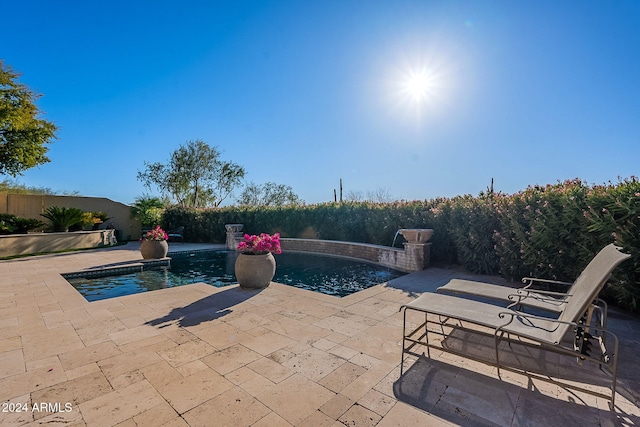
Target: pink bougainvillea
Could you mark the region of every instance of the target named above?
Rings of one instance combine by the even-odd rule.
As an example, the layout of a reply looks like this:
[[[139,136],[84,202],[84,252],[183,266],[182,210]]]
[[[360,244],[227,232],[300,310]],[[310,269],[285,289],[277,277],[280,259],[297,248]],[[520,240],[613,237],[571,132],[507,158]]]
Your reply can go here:
[[[244,240],[238,244],[237,250],[243,253],[254,254],[265,254],[270,252],[273,253],[278,254],[282,253],[280,242],[280,234],[278,233],[271,235],[262,232],[260,235],[252,235],[244,234]]]
[[[139,240],[150,240],[159,241],[168,240],[168,236],[166,232],[159,226],[156,226],[155,228],[145,233],[143,237]]]

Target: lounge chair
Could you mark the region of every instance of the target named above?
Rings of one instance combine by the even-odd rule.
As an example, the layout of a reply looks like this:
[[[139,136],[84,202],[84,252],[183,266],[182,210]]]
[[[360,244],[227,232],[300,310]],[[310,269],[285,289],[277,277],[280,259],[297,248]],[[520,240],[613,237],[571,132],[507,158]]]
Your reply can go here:
[[[501,369],[524,373],[531,377],[580,390],[609,400],[614,408],[617,376],[618,337],[602,328],[585,324],[583,319],[590,314],[595,299],[613,270],[622,262],[630,257],[613,246],[602,251],[591,261],[580,275],[563,301],[557,318],[540,317],[491,304],[449,295],[426,293],[399,309],[404,311],[401,374],[403,374],[405,353],[414,354],[413,347],[419,345],[437,349],[496,366],[499,374]],[[611,375],[610,395],[590,389],[579,388],[575,384],[553,380],[549,376],[500,363],[499,345],[501,341],[520,344],[577,358],[581,364],[585,360],[610,367]],[[440,346],[429,340],[430,335],[439,335],[445,340],[455,332],[460,330],[471,333],[493,336],[495,349],[495,362],[448,346],[443,341]],[[407,315],[409,311],[424,313],[424,321],[413,330],[407,332]],[[598,357],[590,355],[589,347],[592,341],[599,343]],[[569,345],[562,340],[570,333],[577,338]],[[607,334],[612,339],[613,345],[606,348],[604,338]]]
[[[181,226],[173,230],[167,232],[168,238],[170,240],[174,240],[178,239],[183,242],[183,238],[184,226]]]
[[[567,296],[575,292],[575,287],[579,282],[577,278],[574,283],[553,280],[526,277],[521,280],[526,286],[519,288],[514,288],[474,281],[455,279],[438,288],[436,292],[441,293],[474,297],[479,297],[494,300],[503,301],[510,304],[509,308],[515,308],[520,311],[527,307],[545,311],[558,315],[562,312]],[[599,313],[598,326],[606,329],[607,303],[597,297],[594,301],[594,307]],[[597,262],[598,258],[607,257],[618,252],[618,248],[613,244],[608,244],[594,258],[592,262]],[[566,292],[557,292],[537,289],[533,286],[544,285],[561,286],[566,288]],[[596,295],[601,291],[607,280],[604,280]]]

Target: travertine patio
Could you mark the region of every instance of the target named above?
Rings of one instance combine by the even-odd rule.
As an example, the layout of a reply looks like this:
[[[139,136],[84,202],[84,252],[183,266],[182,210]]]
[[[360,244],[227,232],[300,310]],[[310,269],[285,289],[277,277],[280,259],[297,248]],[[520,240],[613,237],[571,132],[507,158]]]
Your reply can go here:
[[[141,259],[135,243],[110,249],[0,261],[0,403],[0,425],[177,426],[294,426],[529,425],[639,425],[640,362],[637,358],[640,334],[639,319],[613,311],[608,326],[621,337],[620,374],[615,413],[608,409],[606,401],[516,374],[497,376],[495,368],[432,352],[434,360],[410,359],[400,379],[402,314],[397,309],[424,291],[431,291],[453,277],[472,277],[459,271],[430,268],[341,299],[277,284],[259,292],[232,287],[219,289],[203,284],[198,284],[89,303],[74,290],[59,273],[124,264]],[[582,369],[586,376],[595,369]]]

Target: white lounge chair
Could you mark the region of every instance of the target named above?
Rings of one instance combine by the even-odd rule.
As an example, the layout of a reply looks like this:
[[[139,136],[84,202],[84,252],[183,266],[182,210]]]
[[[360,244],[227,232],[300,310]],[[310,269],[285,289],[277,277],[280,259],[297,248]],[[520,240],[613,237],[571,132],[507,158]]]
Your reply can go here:
[[[592,310],[593,302],[611,273],[619,264],[630,257],[613,246],[600,252],[587,266],[566,295],[556,318],[541,317],[490,304],[459,297],[434,293],[426,293],[413,301],[400,307],[404,310],[401,376],[404,368],[405,353],[413,354],[413,346],[420,345],[456,354],[485,363],[494,364],[485,358],[476,357],[472,354],[429,342],[429,335],[435,334],[441,336],[445,339],[455,331],[461,330],[473,333],[493,335],[495,348],[495,365],[499,374],[501,368],[520,372],[524,369],[500,364],[499,345],[501,341],[512,342],[578,358],[581,362],[585,360],[593,361],[600,366],[607,365],[612,372],[610,396],[590,389],[581,389],[574,384],[552,380],[552,382],[571,388],[577,388],[590,394],[609,399],[612,409],[614,405],[617,376],[618,337],[602,328],[590,326],[583,321],[584,315]],[[424,312],[424,320],[417,328],[407,332],[407,311]],[[599,345],[598,357],[590,355],[585,349],[585,343],[591,340],[597,341]],[[577,337],[575,342],[581,344],[568,346],[562,339],[570,333]],[[551,381],[548,376],[526,371],[527,375],[546,381]],[[613,347],[608,349],[605,346],[605,334],[613,338]],[[474,326],[469,328],[465,323]]]

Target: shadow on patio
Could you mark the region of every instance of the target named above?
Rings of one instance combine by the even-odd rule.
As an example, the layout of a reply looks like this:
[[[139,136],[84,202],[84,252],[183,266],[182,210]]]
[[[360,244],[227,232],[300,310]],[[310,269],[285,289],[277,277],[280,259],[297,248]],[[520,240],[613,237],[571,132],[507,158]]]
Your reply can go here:
[[[448,363],[419,356],[393,385],[394,395],[398,400],[459,425],[489,425],[510,426],[533,425],[575,425],[577,420],[583,420],[582,425],[640,425],[640,420],[637,416],[626,413],[619,407],[613,412],[606,409],[598,410],[594,402],[584,402],[583,396],[564,389],[566,401],[558,397],[558,388],[540,381],[521,383],[523,376],[505,376],[501,379],[475,371],[476,364],[470,370]]]
[[[162,317],[145,322],[147,325],[156,326],[163,328],[174,324],[181,327],[195,326],[203,322],[210,321],[224,316],[233,312],[232,307],[249,299],[259,294],[262,290],[247,290],[236,287],[230,289],[226,289],[203,298],[183,307],[179,307],[172,309],[170,313]]]

